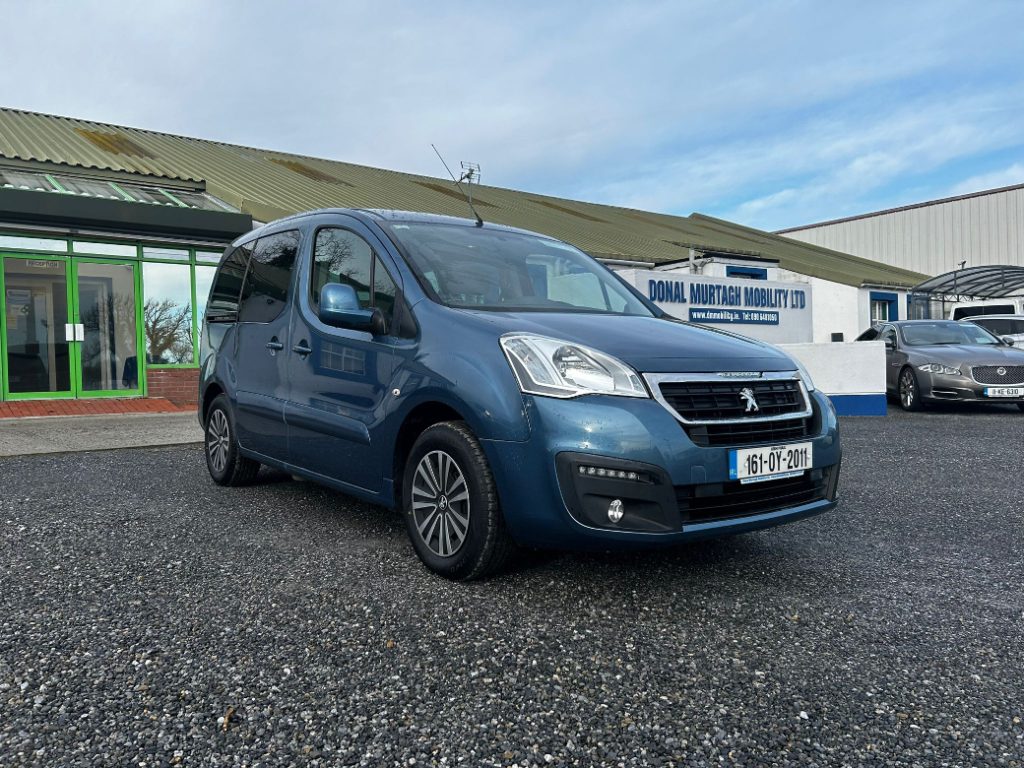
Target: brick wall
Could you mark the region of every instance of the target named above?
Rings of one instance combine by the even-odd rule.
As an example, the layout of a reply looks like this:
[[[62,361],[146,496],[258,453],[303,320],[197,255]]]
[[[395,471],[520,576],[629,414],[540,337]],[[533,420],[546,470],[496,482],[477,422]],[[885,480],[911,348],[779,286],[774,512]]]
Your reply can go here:
[[[197,368],[183,368],[179,369],[147,369],[148,396],[153,397],[162,397],[176,404],[195,404],[198,399],[198,388],[199,372]]]

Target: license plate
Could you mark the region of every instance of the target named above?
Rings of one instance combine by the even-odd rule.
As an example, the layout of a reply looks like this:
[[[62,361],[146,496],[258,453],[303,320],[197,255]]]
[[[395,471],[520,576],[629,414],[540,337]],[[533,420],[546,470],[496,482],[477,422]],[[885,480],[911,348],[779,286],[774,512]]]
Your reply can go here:
[[[986,397],[1009,398],[1024,398],[1024,387],[987,387],[983,390]]]
[[[746,484],[800,476],[813,465],[813,444],[809,442],[766,447],[743,449],[734,449],[729,452],[729,476],[731,480],[739,480],[742,484]]]

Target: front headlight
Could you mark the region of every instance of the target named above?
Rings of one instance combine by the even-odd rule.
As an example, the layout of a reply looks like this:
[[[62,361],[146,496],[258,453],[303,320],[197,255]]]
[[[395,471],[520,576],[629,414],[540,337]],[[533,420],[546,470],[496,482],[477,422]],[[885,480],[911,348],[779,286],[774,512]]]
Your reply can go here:
[[[957,375],[961,375],[961,370],[957,368],[936,363],[926,363],[928,364],[919,365],[918,369],[924,372],[936,374]]]
[[[797,366],[798,370],[808,392],[812,392],[815,390],[815,386],[809,373],[804,365],[794,358],[791,358],[792,362]]]
[[[567,341],[523,333],[513,333],[501,336],[500,343],[524,393],[561,398],[570,398],[585,394],[602,394],[645,398],[649,395],[638,374],[631,368],[615,358],[593,349]]]

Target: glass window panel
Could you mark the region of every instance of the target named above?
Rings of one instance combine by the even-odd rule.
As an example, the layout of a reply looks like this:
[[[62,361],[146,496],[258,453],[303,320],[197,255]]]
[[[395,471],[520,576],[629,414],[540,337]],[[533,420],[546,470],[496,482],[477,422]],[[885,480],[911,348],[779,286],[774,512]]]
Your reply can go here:
[[[10,393],[38,393],[65,392],[70,390],[70,344],[73,340],[67,300],[66,267],[63,261],[8,258],[3,260],[5,295],[3,305],[6,318],[6,359],[3,365],[6,369]]]
[[[150,246],[143,246],[143,258],[170,260],[189,261],[189,251],[185,248],[166,248]]]
[[[223,255],[223,251],[202,251],[196,250],[196,261],[199,262],[218,265]]]
[[[176,190],[167,190],[175,197],[182,202],[191,207],[206,210],[218,211],[222,212],[228,210],[224,205],[220,204],[209,196],[200,192],[192,192]]]
[[[373,305],[381,310],[387,322],[387,329],[392,330],[397,289],[394,282],[379,258],[375,260],[374,275],[374,294]]]
[[[279,317],[288,301],[293,269],[298,249],[299,235],[298,231],[289,231],[260,238],[254,250],[242,295],[239,322],[269,323]]]
[[[136,201],[140,202],[157,204],[178,207],[174,202],[160,192],[159,188],[148,188],[135,185],[123,184],[118,185]]]
[[[355,290],[362,308],[370,306],[371,267],[375,255],[370,245],[358,235],[343,229],[330,228],[320,230],[317,234],[311,283],[311,297],[314,307],[319,308],[319,297],[321,288],[328,283],[350,284]]]
[[[143,263],[143,284],[144,294],[143,317],[145,333],[147,363],[152,365],[167,364],[191,364],[194,360],[193,354],[191,280],[191,266],[184,264]]]
[[[236,322],[242,284],[254,243],[250,242],[234,249],[220,266],[209,296],[209,313],[206,319],[210,322]]]
[[[124,391],[137,390],[139,386],[139,368],[134,264],[81,262],[76,267],[79,318],[84,327],[84,338],[79,349],[82,389],[86,391]]]
[[[197,265],[195,268],[195,281],[196,315],[201,322],[205,316],[207,302],[216,271],[216,267],[208,266],[201,266]]]
[[[114,243],[104,243],[80,241],[73,241],[72,250],[76,253],[82,254],[103,255],[114,256],[124,258],[137,258],[137,249],[135,245]]]
[[[58,252],[67,252],[67,241],[58,239],[0,235],[0,249],[13,250],[32,250]]]
[[[108,182],[97,180],[76,178],[65,176],[55,176],[56,181],[67,191],[79,195],[124,200]]]
[[[0,170],[0,186],[7,188],[12,188],[34,190],[55,191],[55,189],[49,182],[44,175],[35,173],[10,170]]]

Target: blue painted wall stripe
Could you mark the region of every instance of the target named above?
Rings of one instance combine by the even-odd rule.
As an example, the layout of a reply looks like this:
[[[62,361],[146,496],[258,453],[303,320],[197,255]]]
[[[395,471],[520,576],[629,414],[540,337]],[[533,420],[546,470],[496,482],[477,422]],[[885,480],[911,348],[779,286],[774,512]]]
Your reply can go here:
[[[887,414],[887,400],[885,394],[837,394],[828,396],[836,409],[837,414],[843,416],[883,416]]]

